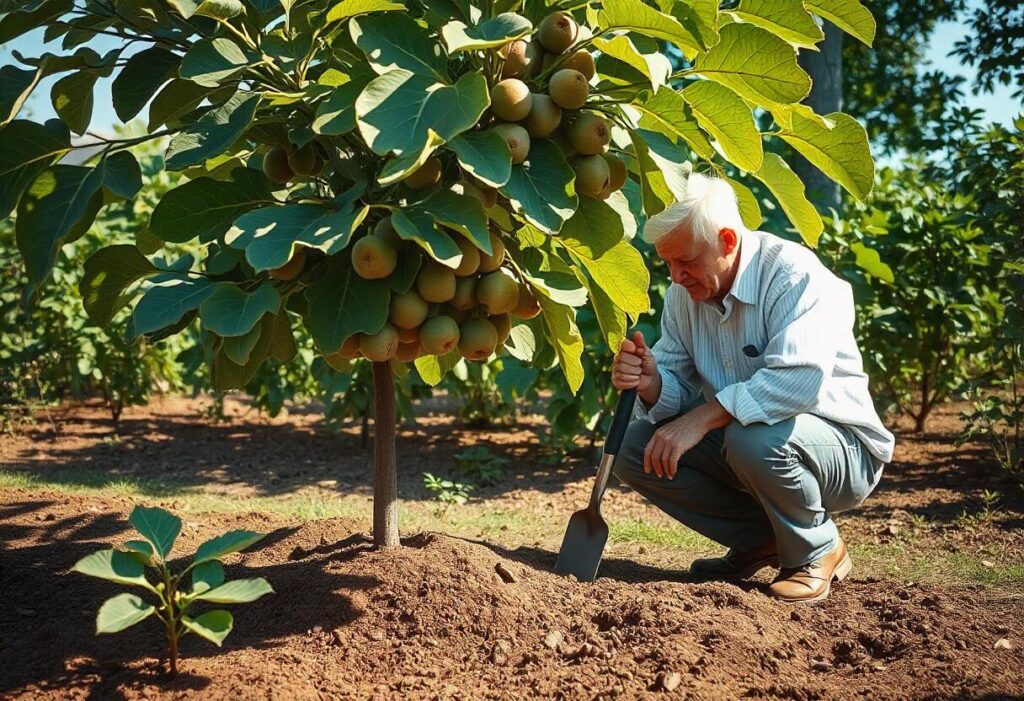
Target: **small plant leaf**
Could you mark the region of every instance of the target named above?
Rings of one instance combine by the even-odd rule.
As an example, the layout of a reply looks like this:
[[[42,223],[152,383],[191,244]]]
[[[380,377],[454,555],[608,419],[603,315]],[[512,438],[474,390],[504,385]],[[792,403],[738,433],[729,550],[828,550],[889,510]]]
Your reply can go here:
[[[199,594],[220,586],[224,582],[225,576],[223,565],[218,560],[210,560],[195,567],[192,572],[192,595]]]
[[[266,594],[275,592],[265,578],[250,578],[228,582],[198,595],[193,598],[197,600],[228,604],[247,603],[254,601]]]
[[[228,554],[238,552],[261,540],[265,534],[244,530],[234,530],[209,540],[199,546],[195,555],[193,566],[212,560],[218,559]]]
[[[82,558],[75,564],[71,570],[87,575],[126,585],[152,588],[144,576],[144,563],[133,553],[125,552],[111,549],[96,552]]]
[[[219,647],[230,632],[233,626],[233,618],[230,612],[218,609],[204,613],[196,618],[182,616],[182,624],[191,631],[212,642]]]
[[[131,525],[151,543],[162,559],[166,560],[181,529],[181,519],[162,509],[136,506],[129,518]]]
[[[119,632],[147,618],[155,612],[155,607],[147,603],[137,595],[128,593],[122,593],[107,600],[99,609],[96,620],[96,633],[99,634]]]
[[[149,542],[141,540],[129,540],[124,543],[123,547],[134,554],[145,565],[151,565],[154,552],[152,547]]]

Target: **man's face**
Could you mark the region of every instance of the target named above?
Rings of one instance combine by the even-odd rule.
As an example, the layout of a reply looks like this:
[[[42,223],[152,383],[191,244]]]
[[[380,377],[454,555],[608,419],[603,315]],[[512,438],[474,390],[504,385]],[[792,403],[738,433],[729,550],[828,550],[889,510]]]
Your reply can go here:
[[[680,227],[661,238],[655,247],[659,256],[668,266],[671,280],[685,288],[694,301],[704,301],[724,297],[723,279],[730,269],[733,256],[727,255],[735,250],[735,235],[730,230],[723,230],[715,242],[711,244],[695,237],[692,233]],[[728,245],[724,240],[726,231],[733,237],[733,245]],[[726,253],[723,248],[733,249]]]

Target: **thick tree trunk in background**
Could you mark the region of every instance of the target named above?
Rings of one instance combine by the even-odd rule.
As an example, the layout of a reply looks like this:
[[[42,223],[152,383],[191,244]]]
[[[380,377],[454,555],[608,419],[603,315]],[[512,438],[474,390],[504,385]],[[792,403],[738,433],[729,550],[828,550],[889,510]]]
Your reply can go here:
[[[799,51],[799,64],[811,77],[813,84],[810,95],[805,101],[817,113],[823,115],[842,110],[842,52],[843,32],[831,23],[826,21],[823,27],[825,38],[819,46],[820,52],[804,50]],[[823,212],[830,206],[838,209],[841,202],[840,187],[797,153],[792,163],[794,171],[806,185],[809,199]]]
[[[395,409],[395,390],[390,362],[373,362],[374,406],[374,475],[373,522],[373,540],[377,547],[399,547],[397,479],[395,443],[396,426]]]

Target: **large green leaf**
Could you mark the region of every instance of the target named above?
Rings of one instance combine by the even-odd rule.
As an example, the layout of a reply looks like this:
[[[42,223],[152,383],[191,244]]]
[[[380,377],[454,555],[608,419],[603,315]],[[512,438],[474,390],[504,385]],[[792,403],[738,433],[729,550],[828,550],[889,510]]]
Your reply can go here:
[[[414,364],[423,381],[432,387],[438,385],[445,376],[462,360],[462,356],[456,349],[443,356],[428,355],[417,358]]]
[[[71,130],[77,134],[84,134],[88,127],[92,116],[94,103],[93,90],[99,76],[96,71],[83,70],[68,75],[55,82],[51,88],[51,102],[57,115],[66,123]]]
[[[592,250],[586,243],[577,239],[560,237],[559,242],[574,254],[603,293],[607,295],[616,306],[635,318],[649,310],[650,304],[648,293],[650,282],[650,275],[640,253],[628,241],[623,241],[597,257],[590,257]]]
[[[647,94],[644,98],[633,102],[632,106],[643,114],[638,125],[641,129],[659,132],[668,136],[675,140],[681,137],[701,158],[710,159],[714,156],[714,150],[707,138],[701,130],[690,106],[686,104],[682,94],[670,89],[660,90],[655,94]]]
[[[199,164],[224,152],[244,133],[251,123],[260,100],[260,94],[238,92],[222,105],[204,115],[196,123],[174,137],[169,145],[166,155],[166,168],[173,171]]]
[[[106,157],[103,162],[103,188],[111,195],[128,200],[134,199],[143,186],[141,168],[135,156],[128,150],[116,152]]]
[[[850,250],[854,252],[856,259],[856,264],[867,273],[891,284],[895,282],[894,274],[890,266],[882,261],[877,251],[859,242],[850,243]]]
[[[791,129],[779,131],[778,135],[798,151],[825,174],[840,184],[857,199],[863,200],[872,189],[874,178],[874,163],[871,156],[866,132],[863,126],[850,116],[843,113],[832,113],[825,117],[835,125],[830,129],[813,120],[794,112],[791,116]]]
[[[216,560],[226,555],[242,551],[264,538],[265,534],[244,530],[232,530],[220,536],[215,537],[202,543],[197,549],[194,557],[193,566],[212,560]]]
[[[9,65],[0,66],[0,126],[4,125],[15,118],[37,83],[37,72],[33,70],[27,70]]]
[[[123,307],[127,300],[126,290],[134,283],[145,276],[156,273],[158,269],[149,262],[134,245],[121,244],[102,248],[87,259],[84,265],[84,273],[79,286],[84,308],[92,321],[98,325],[105,326],[109,323],[115,313]]]
[[[265,578],[250,578],[231,581],[196,596],[194,599],[213,603],[230,604],[248,603],[256,600],[269,593],[275,592]]]
[[[804,6],[803,0],[742,0],[732,14],[738,19],[761,27],[781,37],[794,45],[807,48],[812,48],[824,39],[824,33]]]
[[[454,86],[441,85],[424,76],[417,75],[407,70],[398,69],[381,76],[370,82],[356,101],[357,124],[368,146],[378,155],[386,155],[392,152],[411,158],[421,155],[432,143],[430,131],[446,142],[474,126],[489,104],[489,97],[486,81],[481,73],[471,72],[462,76]]]
[[[556,302],[551,299],[544,288],[534,286],[541,308],[541,315],[548,332],[549,340],[554,348],[563,372],[568,382],[571,391],[574,395],[583,383],[585,375],[581,359],[584,348],[582,336],[576,322],[576,314],[573,308]]]
[[[325,23],[331,23],[364,14],[381,11],[400,10],[406,10],[405,5],[387,0],[343,0],[333,5],[328,11],[325,18]]]
[[[688,54],[705,49],[700,36],[693,26],[684,26],[679,19],[664,13],[646,4],[641,0],[604,0],[602,8],[596,16],[602,33],[617,30],[634,31],[643,35],[671,42]]]
[[[17,246],[22,255],[30,281],[30,288],[35,289],[49,274],[55,261],[59,246],[81,234],[90,226],[102,202],[102,196],[99,191],[103,181],[103,169],[58,164],[40,173],[22,196],[15,225]]]
[[[146,540],[152,544],[156,552],[162,559],[166,560],[181,529],[181,519],[165,510],[154,507],[147,507],[139,505],[134,508],[129,518],[129,522]]]
[[[759,204],[756,197],[750,189],[741,183],[726,176],[726,180],[730,185],[736,195],[740,215],[746,227],[751,230],[757,230],[763,222],[763,217],[761,213]]]
[[[356,99],[372,78],[371,74],[358,73],[352,76],[346,76],[346,82],[334,88],[325,100],[318,105],[316,115],[312,127],[315,132],[324,135],[340,135],[352,131],[356,126],[356,118],[355,103]]]
[[[390,297],[386,280],[365,280],[356,275],[346,254],[336,256],[324,277],[306,290],[305,294],[308,304],[305,316],[305,324],[318,348],[325,353],[335,353],[345,340],[355,333],[375,333],[381,329],[388,318]]]
[[[144,564],[132,554],[118,550],[109,549],[99,551],[86,556],[77,561],[72,570],[86,575],[103,579],[124,585],[150,587],[144,576]]]
[[[754,175],[765,184],[781,206],[787,217],[807,244],[814,247],[824,228],[820,215],[811,203],[806,198],[804,185],[783,159],[776,154],[770,152],[765,154],[763,165]]]
[[[96,620],[96,634],[103,634],[115,633],[131,627],[152,615],[156,610],[154,606],[145,602],[141,597],[130,593],[122,593],[111,598],[104,602],[98,612]]]
[[[637,130],[631,130],[629,134],[632,142],[635,159],[635,166],[639,184],[643,211],[646,216],[650,217],[662,211],[677,198],[666,177],[666,174],[652,155],[648,140],[651,136],[664,136],[653,132]],[[685,173],[680,181],[685,185]]]
[[[225,581],[225,573],[223,565],[218,561],[214,560],[210,560],[196,566],[192,570],[192,594],[198,594],[219,586]]]
[[[283,308],[273,319],[273,327],[270,334],[270,345],[268,351],[271,357],[282,362],[289,362],[297,355],[297,348],[290,321],[287,311]]]
[[[482,22],[469,26],[458,20],[451,21],[442,28],[442,36],[448,48],[449,53],[454,54],[461,51],[470,51],[495,48],[525,36],[532,31],[533,25],[526,17],[510,12],[504,12]]]
[[[461,250],[451,236],[436,226],[435,219],[430,213],[417,209],[400,209],[393,212],[391,222],[396,231],[402,239],[413,241],[421,247],[434,259],[451,268],[455,269],[461,264],[462,258]]]
[[[467,237],[478,248],[488,255],[492,252],[487,224],[487,218],[481,204],[475,197],[463,195],[447,190],[440,190],[435,192],[416,206],[432,215],[438,223],[454,229]]]
[[[418,24],[412,17],[404,13],[390,13],[360,17],[352,20],[349,25],[352,39],[365,54],[372,68],[379,74],[385,74],[395,69],[401,69],[423,76],[430,83],[447,83],[447,57],[441,44],[432,37],[427,29]]]
[[[634,68],[650,80],[653,91],[657,92],[659,88],[667,84],[672,68],[670,60],[660,53],[641,53],[628,36],[624,35],[619,35],[609,39],[596,37],[593,42],[595,47],[605,55],[612,57]]]
[[[214,357],[210,368],[212,385],[216,391],[226,391],[244,388],[252,379],[268,356],[273,340],[275,324],[275,314],[263,314],[258,324],[252,331],[254,335],[258,334],[255,343],[248,352],[244,364],[240,364],[231,359],[228,352],[230,338],[226,339]]]
[[[147,129],[151,132],[155,131],[164,124],[174,124],[176,120],[196,109],[205,98],[211,93],[213,89],[186,79],[177,78],[172,80],[157,93],[150,104],[148,113],[149,117]]]
[[[132,56],[111,85],[112,102],[116,113],[123,122],[127,122],[138,114],[163,83],[175,76],[182,59],[179,55],[159,47],[151,47]]]
[[[150,222],[150,230],[166,242],[185,243],[197,237],[202,241],[211,241],[226,232],[236,218],[256,207],[274,202],[269,182],[262,172],[247,168],[236,168],[230,180],[222,180],[206,177],[199,177],[167,192],[152,211]]]
[[[161,282],[149,288],[136,305],[132,317],[132,324],[136,334],[150,334],[177,324],[189,313],[198,310],[203,301],[213,292],[214,284],[205,278],[197,279],[174,279]]]
[[[876,22],[870,11],[858,0],[804,0],[804,4],[810,11],[831,22],[844,31],[870,47],[873,43],[876,31]]]
[[[743,170],[751,172],[760,168],[763,158],[763,148],[760,133],[754,120],[752,111],[736,93],[721,84],[706,80],[693,82],[682,91],[683,98],[689,103],[698,122],[703,129],[714,137],[726,158]]]
[[[731,89],[743,97],[765,107],[778,103],[795,103],[807,96],[811,87],[810,77],[798,66],[795,48],[774,34],[751,24],[733,23],[721,27],[721,40],[705,54],[698,57],[692,70]]]
[[[70,135],[66,126],[60,120],[50,120],[45,125],[25,120],[16,120],[0,128],[0,140],[4,144],[0,151],[0,218],[5,218],[13,211],[26,188],[55,161],[71,150]]]
[[[499,134],[492,130],[465,132],[449,142],[446,146],[455,153],[461,167],[483,182],[494,187],[499,187],[507,183],[511,174],[511,151],[506,140]]]
[[[73,4],[73,0],[48,0],[44,2],[23,3],[18,11],[12,11],[18,4],[12,2],[2,9],[9,12],[0,19],[0,44],[4,44],[26,33],[44,25],[63,14],[71,11]]]
[[[624,228],[621,217],[606,201],[589,197],[582,197],[576,211],[565,223],[557,239],[571,250],[578,251],[580,255],[590,259],[599,258],[623,241],[624,235]]]
[[[244,12],[244,7],[241,0],[201,0],[195,10],[195,14],[216,19],[228,19],[236,16]]]
[[[575,175],[558,146],[547,139],[533,140],[526,162],[513,166],[509,181],[500,189],[510,200],[515,211],[535,226],[549,233],[557,233],[565,220],[572,216],[578,205],[578,198],[575,193],[574,182]]]
[[[204,613],[196,618],[192,618],[186,615],[182,617],[181,622],[187,629],[206,639],[220,647],[223,641],[230,632],[233,626],[233,616],[226,610],[212,610]]]
[[[223,337],[238,336],[248,333],[259,322],[263,315],[276,312],[280,306],[280,295],[273,285],[266,283],[249,292],[232,282],[219,282],[214,284],[214,289],[200,306],[200,313],[205,327]]]
[[[244,214],[237,219],[225,237],[226,243],[234,248],[245,250],[247,261],[257,270],[265,270],[283,266],[293,255],[299,245],[318,249],[331,256],[347,247],[352,234],[365,218],[368,209],[361,204],[356,210],[349,207],[338,210],[328,206],[317,204],[294,204],[277,207],[266,207]]]
[[[189,49],[182,60],[178,73],[180,78],[188,79],[206,87],[218,87],[223,82],[252,63],[252,59],[233,41],[224,37],[200,39]]]

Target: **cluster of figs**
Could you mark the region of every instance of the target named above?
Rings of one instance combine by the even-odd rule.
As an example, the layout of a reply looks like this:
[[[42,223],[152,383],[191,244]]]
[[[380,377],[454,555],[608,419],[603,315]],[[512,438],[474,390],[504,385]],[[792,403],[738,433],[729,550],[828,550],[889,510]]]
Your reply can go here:
[[[534,318],[540,311],[540,305],[530,288],[516,280],[502,264],[506,253],[500,237],[492,233],[490,239],[492,254],[486,255],[464,237],[457,237],[457,243],[462,253],[461,263],[454,269],[430,259],[419,271],[412,287],[403,294],[391,294],[388,320],[377,333],[352,335],[329,360],[364,357],[373,361],[399,360],[410,361],[425,355],[444,355],[457,349],[469,361],[486,361],[507,339],[511,330],[513,316],[523,319]],[[397,266],[404,247],[414,245],[400,237],[392,226],[389,216],[378,221],[371,232],[358,240],[352,247],[352,268],[364,280],[389,278]]]
[[[532,38],[514,40],[498,48],[501,69],[490,92],[491,106],[480,127],[498,132],[510,147],[513,165],[527,161],[532,139],[549,139],[559,145],[574,171],[577,194],[605,199],[627,182],[626,163],[608,151],[612,126],[601,113],[585,109],[596,70],[594,58],[586,49],[576,47],[581,29],[569,13],[558,11],[543,18]],[[517,280],[512,271],[503,265],[506,250],[499,235],[490,232],[491,254],[486,254],[464,236],[453,236],[463,256],[455,269],[428,257],[408,292],[391,294],[388,320],[376,334],[357,333],[347,339],[337,351],[324,357],[333,364],[360,357],[379,362],[391,360],[410,361],[425,355],[442,356],[456,350],[469,361],[486,361],[509,337],[513,318],[532,319],[542,310],[531,288]],[[416,245],[397,234],[389,216],[377,221],[350,249],[353,271],[363,279],[378,280],[390,277],[399,265],[406,246]],[[325,165],[314,143],[297,149],[274,148],[264,157],[263,168],[269,179],[281,185],[297,177],[316,177]],[[439,187],[444,179],[445,164],[434,154],[401,182],[413,191]],[[451,185],[452,190],[478,199],[485,209],[497,205],[498,190],[467,175]],[[286,265],[268,272],[277,280],[290,280],[300,275],[306,262],[306,249],[299,248]]]
[[[512,162],[518,164],[527,160],[531,139],[548,138],[559,144],[575,171],[576,193],[604,199],[624,185],[628,170],[622,160],[607,152],[611,134],[609,121],[598,112],[583,110],[589,96],[590,82],[596,71],[594,57],[585,49],[572,50],[579,37],[580,27],[569,13],[559,11],[545,16],[532,40],[516,40],[500,48],[499,52],[504,59],[500,79],[491,90],[491,111],[498,123],[492,128],[504,137],[512,152]],[[534,92],[528,83],[532,83],[540,91]]]

